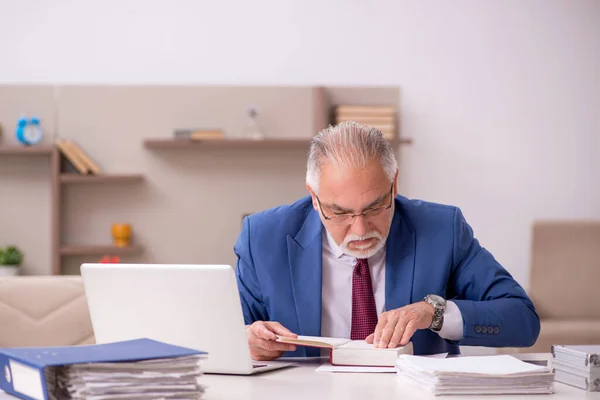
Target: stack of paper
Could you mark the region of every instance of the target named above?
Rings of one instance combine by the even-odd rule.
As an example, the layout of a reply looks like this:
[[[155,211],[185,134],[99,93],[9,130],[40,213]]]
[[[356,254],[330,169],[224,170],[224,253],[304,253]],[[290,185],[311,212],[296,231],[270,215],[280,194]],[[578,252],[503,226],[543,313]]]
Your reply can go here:
[[[79,364],[46,368],[46,375],[50,397],[56,399],[84,398],[89,400],[132,399],[143,399],[154,398],[169,399],[173,398],[182,399],[200,399],[205,389],[198,383],[201,373],[199,365],[204,356],[186,356],[180,357],[130,362]]]
[[[173,345],[149,339],[135,339],[119,342],[78,346],[0,348],[0,365],[4,365],[4,374],[0,374],[0,389],[22,399],[43,398],[52,400],[75,399],[103,400],[132,399],[200,399],[204,392],[204,388],[199,382],[201,375],[201,360],[205,359],[206,353],[202,351]]]
[[[530,364],[519,360],[509,355],[487,356],[457,357],[444,359],[423,357],[408,355],[400,355],[396,364],[398,379],[425,389],[436,395],[471,394],[537,394],[554,393],[554,375],[550,367]]]
[[[552,354],[553,368],[555,369],[556,381],[586,390],[592,392],[600,392],[600,345],[553,345],[551,350]]]

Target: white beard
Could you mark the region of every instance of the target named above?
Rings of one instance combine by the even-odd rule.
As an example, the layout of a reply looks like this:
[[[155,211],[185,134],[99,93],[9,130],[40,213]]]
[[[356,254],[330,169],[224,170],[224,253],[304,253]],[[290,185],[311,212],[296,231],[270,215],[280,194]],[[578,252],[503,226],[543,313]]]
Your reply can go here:
[[[340,247],[341,247],[345,254],[357,258],[369,258],[377,253],[384,246],[386,242],[386,238],[382,236],[379,232],[373,231],[363,236],[359,236],[354,234],[351,234],[346,237]],[[353,241],[370,239],[371,238],[375,238],[380,239],[374,244],[362,249],[358,247],[354,250],[348,248],[349,242]]]

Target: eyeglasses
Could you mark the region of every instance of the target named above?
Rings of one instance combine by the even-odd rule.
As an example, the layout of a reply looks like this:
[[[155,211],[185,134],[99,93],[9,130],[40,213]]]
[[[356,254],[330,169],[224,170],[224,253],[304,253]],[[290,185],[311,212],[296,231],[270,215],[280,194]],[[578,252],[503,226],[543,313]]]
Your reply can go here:
[[[330,215],[326,215],[322,207],[319,197],[315,195],[319,206],[320,211],[324,219],[330,221],[334,224],[339,225],[352,225],[354,222],[356,217],[362,216],[366,219],[373,218],[379,216],[383,211],[391,208],[393,200],[393,183],[392,183],[389,194],[390,198],[389,204],[374,207],[367,209],[362,212],[357,214],[351,213],[333,213]]]

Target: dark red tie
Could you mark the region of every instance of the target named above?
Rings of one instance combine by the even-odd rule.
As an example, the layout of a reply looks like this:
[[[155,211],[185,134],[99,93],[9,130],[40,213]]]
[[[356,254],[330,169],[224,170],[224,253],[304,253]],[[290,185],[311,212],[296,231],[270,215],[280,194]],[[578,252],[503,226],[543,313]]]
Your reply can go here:
[[[351,340],[363,340],[369,335],[374,332],[378,321],[375,299],[374,297],[371,278],[367,259],[358,259],[354,269],[352,283],[352,313],[351,332],[350,336]]]

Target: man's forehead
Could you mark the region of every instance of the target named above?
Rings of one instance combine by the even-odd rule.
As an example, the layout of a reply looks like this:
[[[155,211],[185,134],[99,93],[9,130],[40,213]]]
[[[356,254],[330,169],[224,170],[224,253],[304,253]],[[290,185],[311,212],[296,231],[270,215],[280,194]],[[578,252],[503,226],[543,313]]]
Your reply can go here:
[[[356,166],[331,163],[327,163],[322,166],[320,177],[320,185],[335,186],[339,184],[349,184],[350,182],[355,183],[364,181],[368,182],[377,181],[387,181],[387,176],[380,163],[376,161],[372,161],[362,166]]]
[[[324,190],[320,192],[319,197],[321,202],[326,206],[349,210],[356,210],[362,208],[367,208],[375,205],[383,201],[388,197],[390,188],[389,183],[383,187],[381,184],[371,185],[363,190],[356,187],[338,190]]]

